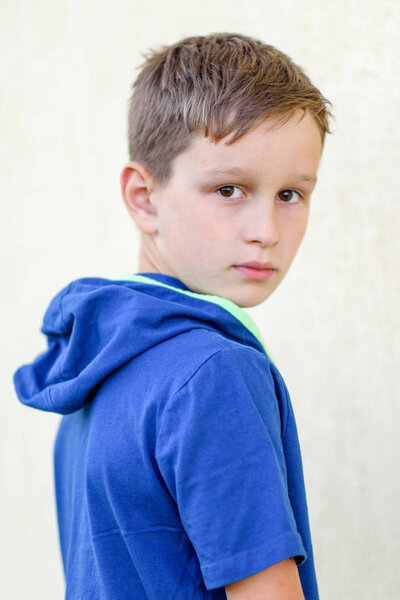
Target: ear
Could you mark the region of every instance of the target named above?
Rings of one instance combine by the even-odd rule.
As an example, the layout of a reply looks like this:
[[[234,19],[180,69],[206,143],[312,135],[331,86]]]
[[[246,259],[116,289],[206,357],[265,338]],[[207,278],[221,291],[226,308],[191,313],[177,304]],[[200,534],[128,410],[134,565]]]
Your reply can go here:
[[[135,161],[130,161],[124,167],[121,173],[120,179],[122,195],[129,214],[142,232],[149,234],[157,233],[157,214],[151,199],[153,180],[152,176],[142,164]]]

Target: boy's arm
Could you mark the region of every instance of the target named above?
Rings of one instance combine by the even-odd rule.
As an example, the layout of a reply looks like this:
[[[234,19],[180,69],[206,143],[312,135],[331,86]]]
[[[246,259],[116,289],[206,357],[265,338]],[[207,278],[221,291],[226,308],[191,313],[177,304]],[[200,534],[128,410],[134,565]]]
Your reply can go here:
[[[276,385],[266,359],[260,352],[247,348],[230,347],[219,351],[206,360],[170,400],[159,427],[155,455],[161,474],[179,510],[180,521],[196,553],[206,589],[219,588],[261,572],[269,565],[276,565],[292,557],[300,564],[307,556],[296,522],[289,496],[285,458],[282,442],[282,430],[287,431],[282,398],[282,416],[278,402]],[[300,594],[291,598],[282,596],[282,600],[303,600]],[[277,570],[270,567],[267,578]],[[279,600],[279,596],[273,595],[272,600]]]
[[[278,563],[254,575],[225,586],[226,595],[228,600],[304,600],[304,597],[295,559],[291,558]]]

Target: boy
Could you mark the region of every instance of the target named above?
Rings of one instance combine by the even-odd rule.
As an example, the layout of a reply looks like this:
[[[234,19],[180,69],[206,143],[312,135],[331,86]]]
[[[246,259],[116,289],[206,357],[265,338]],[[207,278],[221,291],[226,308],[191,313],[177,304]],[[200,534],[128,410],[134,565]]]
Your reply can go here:
[[[88,278],[73,282],[56,296],[45,314],[42,330],[48,336],[49,348],[30,365],[22,366],[14,376],[19,400],[34,407],[64,413],[55,445],[55,474],[58,520],[68,599],[150,600],[229,599],[313,600],[318,598],[299,446],[292,406],[282,377],[268,357],[257,327],[243,309],[263,302],[282,281],[296,253],[304,233],[328,120],[327,101],[297,66],[277,49],[240,34],[218,34],[188,38],[149,55],[135,83],[129,110],[130,160],[121,174],[122,196],[141,236],[138,272],[115,280]]]

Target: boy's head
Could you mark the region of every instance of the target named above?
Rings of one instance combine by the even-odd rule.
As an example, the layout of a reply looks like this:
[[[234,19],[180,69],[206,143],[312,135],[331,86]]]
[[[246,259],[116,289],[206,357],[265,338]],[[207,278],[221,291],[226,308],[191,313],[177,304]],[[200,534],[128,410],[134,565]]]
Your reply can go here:
[[[149,55],[135,82],[129,109],[129,143],[130,159],[121,176],[123,195],[129,211],[142,233],[139,270],[162,272],[177,277],[194,291],[227,297],[242,306],[253,306],[269,296],[285,275],[301,241],[307,221],[308,207],[325,135],[328,131],[328,102],[303,72],[287,56],[271,46],[240,34],[215,34],[188,38]],[[273,266],[256,270],[239,266],[254,261]]]

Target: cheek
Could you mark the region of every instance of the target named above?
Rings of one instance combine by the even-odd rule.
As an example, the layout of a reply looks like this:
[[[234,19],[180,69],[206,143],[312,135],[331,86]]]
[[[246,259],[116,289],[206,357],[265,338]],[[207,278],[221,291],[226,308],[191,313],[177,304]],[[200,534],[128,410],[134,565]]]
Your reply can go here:
[[[195,196],[187,198],[172,199],[171,210],[164,212],[160,230],[159,243],[165,252],[173,255],[176,261],[185,261],[192,256],[196,261],[206,264],[214,263],[224,259],[238,236],[236,220],[225,211],[216,209],[201,198]]]
[[[173,214],[164,225],[163,235],[160,237],[160,241],[163,246],[165,252],[172,255],[176,263],[185,262],[189,259],[194,263],[205,262],[214,252],[216,244],[216,238],[215,229],[209,221],[205,220],[202,216],[188,211]]]
[[[191,227],[191,236],[195,244],[202,247],[209,257],[223,254],[224,250],[231,245],[235,237],[235,227],[233,226],[232,219],[228,219],[229,215],[224,214],[220,215],[213,214],[212,211],[202,211],[191,217],[192,226]]]
[[[309,215],[305,215],[301,218],[295,219],[286,223],[285,230],[285,238],[284,245],[290,255],[293,256],[295,255],[301,243],[305,233],[307,225],[307,216]]]
[[[306,229],[307,227],[307,223],[308,219],[306,217],[301,224],[300,222],[296,228],[296,232],[295,236],[297,241],[297,245],[301,245],[300,244],[305,234]]]

